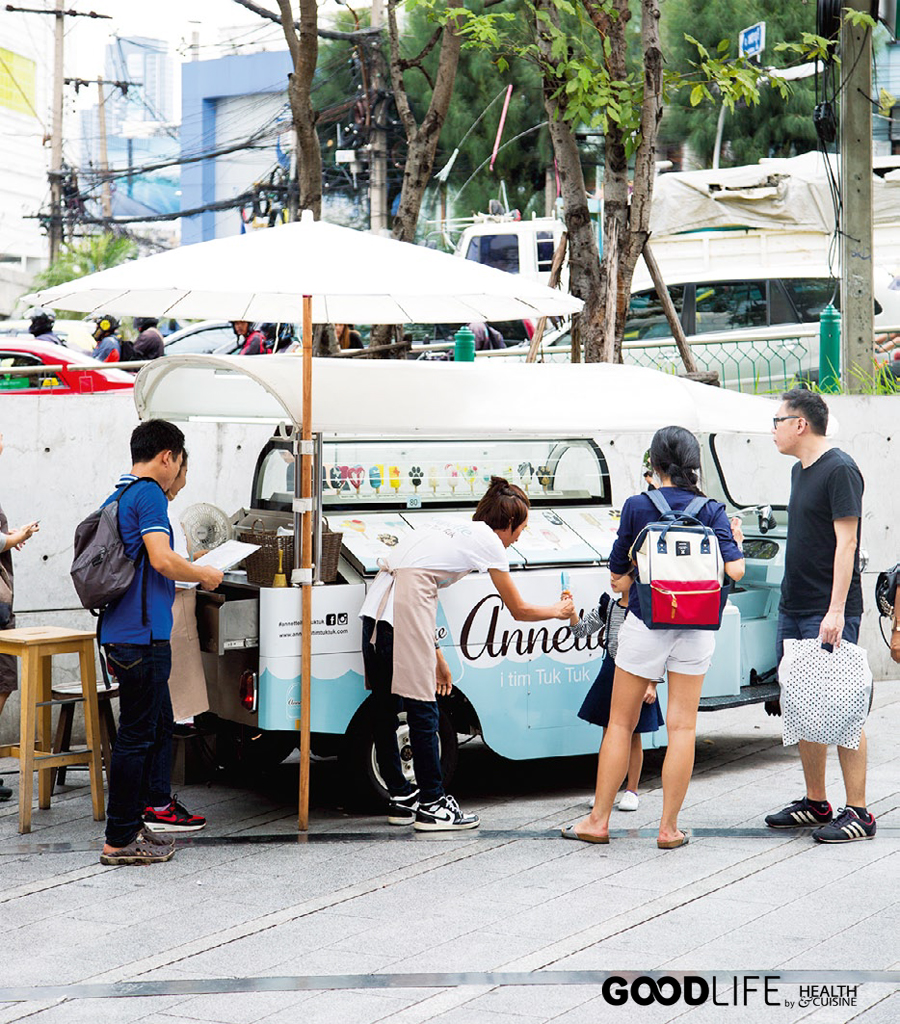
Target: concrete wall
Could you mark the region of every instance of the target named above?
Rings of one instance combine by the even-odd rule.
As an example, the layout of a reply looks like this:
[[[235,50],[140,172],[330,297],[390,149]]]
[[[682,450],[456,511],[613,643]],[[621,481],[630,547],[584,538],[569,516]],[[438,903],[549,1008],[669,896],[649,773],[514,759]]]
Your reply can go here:
[[[131,391],[96,395],[62,396],[0,395],[0,431],[4,436],[4,451],[0,459],[0,502],[12,526],[39,517],[42,529],[15,556],[15,606],[18,625],[45,624],[93,629],[96,621],[80,606],[69,575],[74,527],[111,492],[120,474],[130,469],[129,436],[138,422]],[[190,424],[185,431],[191,458],[187,485],[169,509],[175,525],[182,510],[197,501],[210,501],[230,513],[249,503],[253,469],[260,448],[271,433],[271,428],[206,424]],[[18,732],[18,698],[14,694],[0,722],[0,743]],[[56,675],[63,678],[78,678],[75,657],[54,659]]]
[[[15,557],[16,579],[15,603],[19,625],[48,624],[90,627],[93,621],[79,605],[69,577],[74,526],[109,493],[121,472],[129,470],[128,438],[137,421],[131,392],[90,396],[0,395],[0,426],[6,448],[0,460],[0,501],[13,527],[32,518],[41,518],[41,531]],[[896,678],[898,673],[879,634],[872,596],[876,572],[900,560],[900,494],[894,474],[900,472],[900,397],[861,398],[836,397],[828,401],[840,424],[838,443],[858,461],[866,480],[863,543],[871,561],[863,583],[867,609],[860,642],[868,649],[875,679]],[[272,432],[267,426],[189,424],[184,428],[191,459],[187,486],[171,508],[173,523],[187,505],[207,500],[230,514],[249,503],[253,470],[259,450]],[[788,489],[791,461],[778,454],[766,438],[734,438],[720,449],[731,465],[726,468],[728,484],[738,500],[784,502]],[[616,503],[640,487],[641,460],[650,438],[635,435],[598,438],[609,463]],[[14,696],[0,723],[0,743],[17,730],[18,703]],[[74,659],[61,672],[74,675]]]

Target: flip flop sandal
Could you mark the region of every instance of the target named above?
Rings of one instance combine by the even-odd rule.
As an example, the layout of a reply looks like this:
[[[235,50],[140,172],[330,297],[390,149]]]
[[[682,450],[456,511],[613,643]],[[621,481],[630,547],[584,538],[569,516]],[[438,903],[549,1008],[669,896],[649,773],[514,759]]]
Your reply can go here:
[[[670,840],[657,839],[657,844],[658,848],[667,850],[671,849],[675,849],[683,846],[688,845],[690,837],[688,832],[682,832],[681,838]]]
[[[584,833],[580,833],[576,831],[574,825],[570,825],[561,829],[561,835],[565,839],[605,845],[609,844],[609,836],[600,837]]]
[[[149,842],[140,832],[131,842],[124,847],[111,853],[100,853],[100,863],[109,866],[132,865],[167,862],[174,856],[174,845],[163,845]]]

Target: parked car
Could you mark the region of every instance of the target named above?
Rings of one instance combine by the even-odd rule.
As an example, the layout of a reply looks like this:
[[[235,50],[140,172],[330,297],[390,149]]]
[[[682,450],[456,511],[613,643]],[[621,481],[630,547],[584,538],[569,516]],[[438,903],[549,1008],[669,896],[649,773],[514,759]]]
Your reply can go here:
[[[191,325],[174,332],[165,338],[165,355],[202,354],[235,354],[239,348],[239,340],[235,334],[230,321],[206,320]]]
[[[231,355],[239,353],[245,341],[235,335],[231,321],[206,320],[196,323],[171,334],[165,340],[165,355],[204,354]],[[300,329],[298,324],[291,325],[283,324],[286,333],[291,326],[295,337],[299,337]]]
[[[85,394],[133,388],[134,377],[125,371],[113,369],[83,353],[64,346],[38,341],[29,334],[0,336],[0,394]],[[17,373],[16,369],[43,366],[62,366],[62,369],[32,374]],[[86,369],[68,369],[69,365],[86,366]]]
[[[741,390],[766,392],[781,388],[796,378],[818,381],[818,314],[830,302],[839,307],[839,285],[831,277],[811,275],[809,267],[781,268],[777,275],[724,280],[672,273],[667,279],[669,292],[700,370],[716,370],[723,385]],[[679,373],[682,364],[656,289],[639,285],[632,293],[624,334],[623,361]],[[900,291],[891,287],[895,277],[884,268],[875,266],[875,331],[900,327]],[[572,353],[569,326],[547,334],[542,344],[544,360],[567,361]],[[516,350],[517,357],[524,358],[527,345]]]

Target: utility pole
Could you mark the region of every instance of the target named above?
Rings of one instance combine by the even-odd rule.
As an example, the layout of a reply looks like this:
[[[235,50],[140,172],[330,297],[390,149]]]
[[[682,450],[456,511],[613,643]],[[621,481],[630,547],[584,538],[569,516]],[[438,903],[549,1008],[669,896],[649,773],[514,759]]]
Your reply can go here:
[[[50,245],[50,263],[55,262],[59,256],[63,239],[62,200],[62,143],[64,56],[64,17],[63,0],[56,0],[55,15],[54,74],[51,137],[51,165],[49,173],[51,204],[51,211],[49,237]]]
[[[55,19],[54,74],[51,131],[51,165],[48,175],[50,187],[50,200],[51,210],[49,227],[50,259],[51,264],[58,258],[63,239],[62,188],[63,156],[63,88],[65,83],[64,74],[64,17],[86,17],[92,19],[111,20],[112,16],[91,11],[64,10],[63,0],[56,0],[55,8],[49,9],[29,7],[20,7],[7,3],[4,10],[11,12],[45,15],[53,15]]]
[[[841,226],[841,377],[846,392],[857,394],[870,390],[874,382],[873,227],[872,182],[873,176],[871,90],[872,57],[871,30],[864,26],[855,27],[843,18],[840,33],[840,49],[842,78],[840,124],[842,222]],[[871,15],[871,0],[844,0],[845,7]]]
[[[387,187],[387,174],[386,131],[378,127],[375,119],[381,106],[379,98],[384,87],[384,83],[381,53],[377,50],[381,35],[373,37],[373,53],[375,57],[371,88],[375,96],[375,102],[372,106],[373,120],[369,146],[370,186],[370,230],[375,233],[386,233],[389,227],[389,217]],[[371,28],[380,30],[384,24],[384,0],[372,0],[371,13]]]
[[[106,115],[105,105],[104,82],[103,77],[99,75],[97,82],[99,97],[98,107],[101,187],[103,217],[112,220],[112,210],[111,191],[109,179]]]

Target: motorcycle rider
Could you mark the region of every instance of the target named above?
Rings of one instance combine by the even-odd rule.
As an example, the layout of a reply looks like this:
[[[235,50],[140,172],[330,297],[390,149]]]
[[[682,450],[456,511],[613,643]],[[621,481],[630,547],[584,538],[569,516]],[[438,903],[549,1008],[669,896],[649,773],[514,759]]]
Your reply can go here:
[[[44,307],[33,307],[26,312],[26,318],[31,321],[28,330],[37,340],[65,346],[65,341],[53,332],[56,316],[52,310]]]
[[[99,314],[93,320],[95,326],[93,337],[97,344],[91,354],[93,358],[106,362],[118,362],[121,358],[121,344],[116,332],[121,324],[115,316],[107,314]]]

